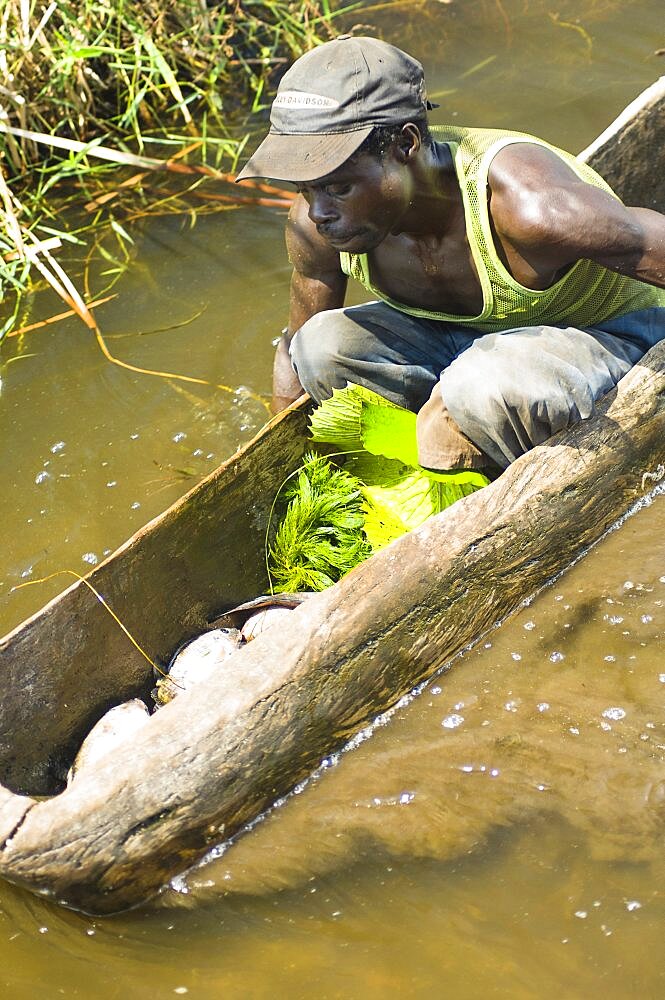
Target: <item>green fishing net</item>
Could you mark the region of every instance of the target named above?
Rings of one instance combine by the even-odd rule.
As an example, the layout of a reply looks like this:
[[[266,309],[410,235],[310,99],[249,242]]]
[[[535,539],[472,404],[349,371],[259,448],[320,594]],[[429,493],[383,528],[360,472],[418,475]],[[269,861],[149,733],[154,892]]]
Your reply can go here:
[[[332,456],[309,451],[296,475],[288,482],[282,497],[288,504],[269,551],[269,568],[274,591],[289,592],[326,589],[361,562],[399,536],[409,532],[462,497],[489,483],[484,474],[469,470],[462,473],[431,473],[418,465],[415,414],[396,405],[365,388],[350,383],[343,389],[335,389],[332,396],[313,411],[310,427],[313,443],[335,448]]]

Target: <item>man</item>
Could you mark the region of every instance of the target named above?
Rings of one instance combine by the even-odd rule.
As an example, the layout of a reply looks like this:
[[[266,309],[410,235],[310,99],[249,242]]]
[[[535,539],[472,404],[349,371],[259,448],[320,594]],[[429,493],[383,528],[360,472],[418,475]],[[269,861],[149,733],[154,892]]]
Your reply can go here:
[[[665,217],[648,209],[626,208],[591,169],[539,139],[495,130],[454,128],[429,129],[423,70],[415,58],[377,39],[345,36],[303,55],[284,76],[272,107],[270,132],[237,179],[260,176],[294,182],[299,192],[288,219],[287,244],[293,269],[289,322],[277,349],[274,371],[274,405],[277,410],[306,390],[318,402],[349,382],[360,384],[417,413],[419,461],[434,470],[500,469],[571,422],[591,415],[594,405],[665,332]],[[377,300],[361,306],[343,308],[348,275],[360,280]]]

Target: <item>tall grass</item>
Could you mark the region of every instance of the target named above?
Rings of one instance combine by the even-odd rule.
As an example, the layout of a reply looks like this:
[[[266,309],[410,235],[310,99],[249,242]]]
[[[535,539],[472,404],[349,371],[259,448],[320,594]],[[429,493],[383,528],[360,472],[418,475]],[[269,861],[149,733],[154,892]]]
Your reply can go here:
[[[181,210],[184,192],[195,192],[198,205],[231,203],[234,195],[202,191],[205,178],[224,179],[225,172],[234,170],[245,143],[249,118],[264,109],[282,67],[311,47],[333,36],[334,16],[326,0],[112,0],[3,0],[0,7],[0,279],[5,291],[21,292],[38,262],[51,266],[43,257],[62,239],[77,239],[82,230],[106,220],[114,222],[122,236],[122,206],[146,212],[154,202]],[[82,206],[78,231],[65,232],[52,207],[65,193]],[[0,339],[15,320],[12,308],[0,323]],[[178,169],[181,183],[175,190],[164,181]],[[169,171],[155,169],[168,160]],[[9,298],[15,307],[21,296]]]
[[[4,0],[0,17],[0,118],[25,130],[52,132],[85,141],[101,136],[125,140],[131,135],[140,151],[146,133],[177,129],[226,132],[229,114],[248,102],[255,111],[276,69],[331,34],[332,15],[325,0],[217,0],[141,0],[54,0],[44,9],[34,0]],[[14,172],[42,158],[39,149],[30,140],[8,138],[6,154]]]

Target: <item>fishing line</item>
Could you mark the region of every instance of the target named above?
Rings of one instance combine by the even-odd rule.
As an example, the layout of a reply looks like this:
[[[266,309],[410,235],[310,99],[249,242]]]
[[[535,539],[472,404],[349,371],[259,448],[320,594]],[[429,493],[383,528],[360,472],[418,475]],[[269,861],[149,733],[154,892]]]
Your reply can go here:
[[[76,572],[70,569],[64,569],[53,573],[45,577],[38,579],[25,582],[12,587],[10,593],[19,589],[36,584],[41,584],[47,582],[60,575],[72,575],[80,582],[84,584],[95,596],[129,639],[134,646],[150,664],[156,672],[165,677],[169,676],[152,659],[134,638],[105,600],[92,584],[83,576]]]
[[[149,375],[191,383],[210,386],[227,392],[235,396],[237,391],[224,384],[216,384],[204,379],[186,375],[142,368],[114,357],[109,351],[98,324],[94,321],[92,328],[99,347],[106,359],[113,364],[136,373]],[[270,414],[270,406],[262,397],[247,388],[246,394],[259,403]],[[84,273],[84,281],[86,293],[86,297],[90,298],[89,279],[89,265],[90,261],[88,256]]]
[[[199,318],[205,313],[207,306],[204,306],[202,309],[198,310],[192,315],[186,319],[179,322],[168,325],[147,330],[142,330],[126,333],[110,334],[106,334],[106,339],[125,339],[129,337],[142,336],[146,336],[159,333],[168,332],[185,327]]]
[[[236,395],[236,390],[224,384],[217,384],[201,378],[176,373],[147,369],[143,368],[121,360],[112,356],[105,342],[98,325],[95,325],[93,329],[98,345],[104,356],[110,362],[133,372],[208,386]],[[266,411],[270,413],[270,406],[262,397],[247,388],[245,393],[263,406]]]

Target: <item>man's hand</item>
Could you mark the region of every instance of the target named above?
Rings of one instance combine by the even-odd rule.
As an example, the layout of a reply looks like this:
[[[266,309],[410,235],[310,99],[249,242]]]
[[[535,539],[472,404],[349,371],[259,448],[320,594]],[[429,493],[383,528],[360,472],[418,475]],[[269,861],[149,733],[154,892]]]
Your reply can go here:
[[[304,391],[292,366],[289,354],[289,344],[290,338],[287,332],[283,332],[276,350],[273,367],[273,392],[271,408],[273,413],[278,413],[301,395]]]

